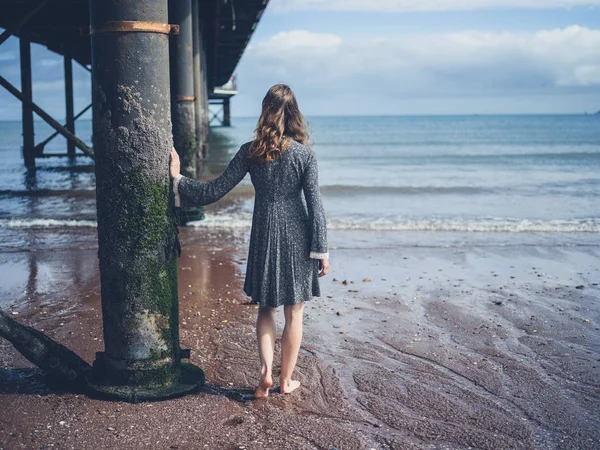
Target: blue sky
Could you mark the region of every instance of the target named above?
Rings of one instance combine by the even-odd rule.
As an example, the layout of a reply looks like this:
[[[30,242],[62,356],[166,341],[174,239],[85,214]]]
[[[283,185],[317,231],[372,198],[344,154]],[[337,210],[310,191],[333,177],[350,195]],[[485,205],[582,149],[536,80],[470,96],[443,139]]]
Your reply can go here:
[[[576,113],[600,110],[600,0],[370,0],[271,0],[237,70],[240,94],[232,101],[233,116],[257,116],[261,100],[268,87],[277,82],[287,83],[296,91],[302,110],[308,115],[445,114]],[[34,94],[37,102],[57,117],[64,117],[62,59],[39,46],[33,48]],[[0,73],[18,86],[18,43],[13,38],[0,48]],[[75,77],[77,110],[89,102],[89,74],[77,67]],[[19,119],[19,103],[4,92],[0,92],[0,119]]]

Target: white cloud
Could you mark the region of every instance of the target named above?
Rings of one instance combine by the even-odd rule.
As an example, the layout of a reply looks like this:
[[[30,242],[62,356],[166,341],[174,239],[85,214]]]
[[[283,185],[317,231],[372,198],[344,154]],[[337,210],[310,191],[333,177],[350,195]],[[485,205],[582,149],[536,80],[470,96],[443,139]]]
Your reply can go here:
[[[318,11],[355,11],[388,12],[435,11],[468,10],[500,8],[539,9],[567,8],[581,6],[600,6],[600,0],[372,0],[368,1],[362,0],[272,0],[270,7],[273,11],[286,12],[303,10]]]
[[[268,72],[283,77],[313,82],[352,85],[358,79],[364,79],[373,84],[392,82],[411,81],[410,91],[419,85],[431,91],[440,90],[428,83],[433,82],[468,90],[472,87],[503,88],[515,88],[531,86],[583,86],[600,85],[600,31],[573,25],[562,29],[545,30],[533,33],[468,31],[442,34],[352,39],[343,39],[337,35],[316,33],[300,30],[279,33],[248,47],[245,66],[252,66],[258,75]]]
[[[400,103],[409,99],[426,99],[522,96],[526,95],[563,96],[570,93],[580,95],[585,92],[600,93],[600,31],[573,25],[565,28],[530,32],[498,32],[468,31],[452,33],[354,39],[300,30],[279,33],[249,46],[239,69],[239,84],[241,88],[253,91],[254,98],[244,95],[249,104],[259,104],[260,98],[272,83],[288,82],[304,98],[316,105],[335,102],[339,105],[355,104]]]

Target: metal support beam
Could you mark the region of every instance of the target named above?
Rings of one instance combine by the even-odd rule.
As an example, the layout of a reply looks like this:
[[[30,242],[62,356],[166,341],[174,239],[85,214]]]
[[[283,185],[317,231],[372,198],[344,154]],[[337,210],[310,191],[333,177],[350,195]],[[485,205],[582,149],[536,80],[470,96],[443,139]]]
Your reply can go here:
[[[31,60],[31,46],[29,41],[21,36],[19,41],[20,45],[20,67],[22,95],[22,111],[23,155],[25,166],[29,169],[35,167],[34,144],[34,131],[33,110],[31,106],[32,100],[32,83]]]
[[[3,86],[10,93],[21,101],[25,105],[29,107],[39,116],[60,134],[69,140],[72,140],[77,148],[81,149],[84,153],[94,159],[94,152],[86,144],[71,133],[37,105],[28,99],[2,76],[0,76],[0,86]]]
[[[64,66],[65,88],[66,116],[66,127],[71,133],[75,134],[74,102],[73,91],[73,78],[72,59],[68,52],[64,57]],[[71,157],[75,157],[75,146],[73,142],[69,140],[67,142],[67,154]]]
[[[231,125],[231,115],[230,98],[226,98],[224,99],[223,100],[223,123],[222,121],[223,126],[230,127]]]
[[[146,30],[91,34],[92,68],[93,136],[96,157],[96,196],[98,231],[98,247],[105,351],[97,353],[90,386],[97,391],[131,401],[171,397],[196,388],[203,380],[203,372],[193,365],[181,363],[181,350],[179,346],[179,329],[177,263],[178,244],[171,182],[169,176],[169,154],[173,145],[171,125],[169,74],[169,38],[167,34]],[[128,20],[167,23],[168,15],[167,0],[90,0],[91,26],[101,28],[104,23]]]

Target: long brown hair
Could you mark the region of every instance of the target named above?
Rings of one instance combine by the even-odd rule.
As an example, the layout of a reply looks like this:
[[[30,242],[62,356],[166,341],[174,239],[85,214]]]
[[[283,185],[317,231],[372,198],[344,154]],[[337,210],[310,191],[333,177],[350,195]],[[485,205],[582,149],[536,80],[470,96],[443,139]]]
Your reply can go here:
[[[255,138],[250,147],[249,158],[259,162],[270,162],[279,157],[289,146],[293,140],[308,146],[307,122],[300,111],[295,96],[290,87],[284,84],[276,84],[269,89],[262,102],[262,112],[255,130]]]

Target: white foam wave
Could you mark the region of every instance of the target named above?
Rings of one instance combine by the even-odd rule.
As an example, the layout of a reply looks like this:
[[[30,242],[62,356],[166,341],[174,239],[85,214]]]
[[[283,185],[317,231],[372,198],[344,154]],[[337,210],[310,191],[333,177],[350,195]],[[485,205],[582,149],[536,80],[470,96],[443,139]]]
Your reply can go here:
[[[93,220],[82,220],[60,219],[0,219],[0,228],[44,228],[67,227],[97,227],[97,222]]]
[[[355,217],[353,218],[333,218],[328,220],[328,229],[333,230],[397,231],[465,232],[545,233],[600,233],[600,218],[566,219],[541,220],[536,219],[502,218],[485,217],[481,218],[382,218],[376,219],[365,217]],[[90,220],[46,219],[0,219],[0,228],[47,228],[70,227],[97,227],[96,221]],[[245,230],[249,230],[251,226],[251,214],[238,214],[207,215],[204,220],[191,222],[187,225],[199,228],[211,228]]]
[[[535,219],[503,218],[460,218],[376,219],[363,217],[355,218],[332,219],[328,220],[328,229],[333,230],[410,231],[455,232],[494,232],[517,233],[600,233],[600,218],[539,220]],[[189,225],[204,228],[245,229],[251,228],[251,217],[247,216],[219,215],[206,216],[204,221],[193,222]]]

